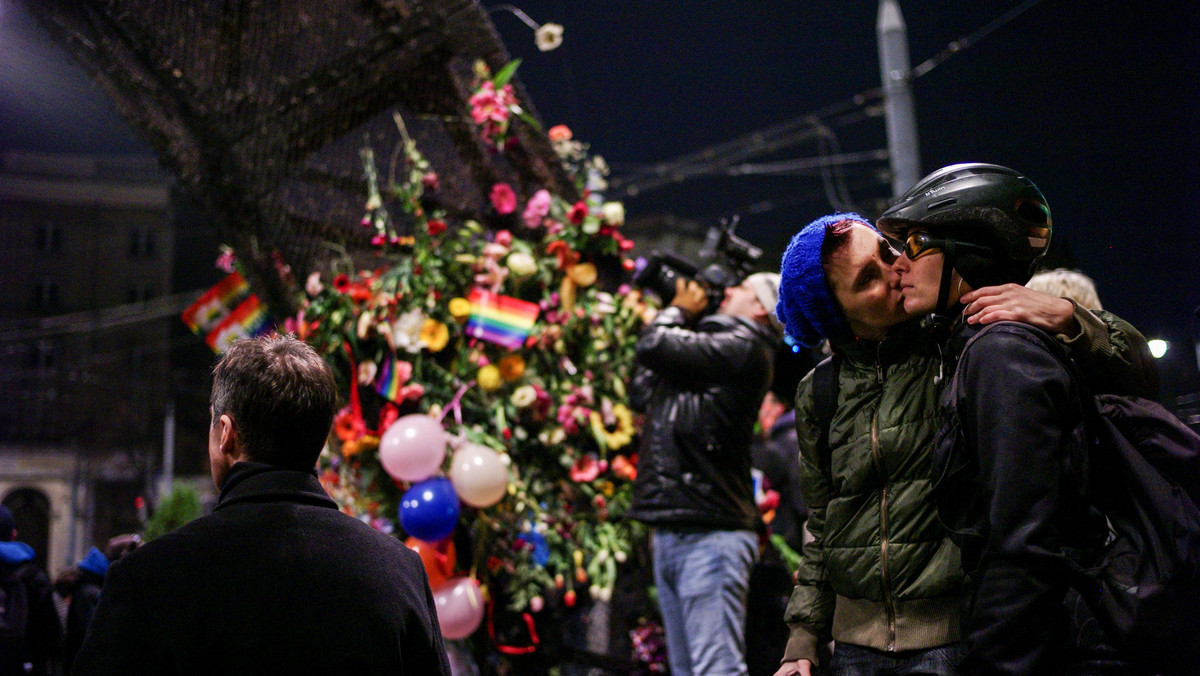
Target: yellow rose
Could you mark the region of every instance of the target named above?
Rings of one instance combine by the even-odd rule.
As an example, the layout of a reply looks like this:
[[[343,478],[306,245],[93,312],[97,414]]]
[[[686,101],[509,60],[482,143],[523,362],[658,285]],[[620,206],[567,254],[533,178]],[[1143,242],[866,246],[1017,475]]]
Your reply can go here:
[[[478,384],[481,389],[486,392],[494,391],[500,388],[503,382],[499,368],[494,365],[489,364],[481,368],[478,372],[476,378]]]
[[[448,304],[448,308],[449,312],[454,319],[460,323],[465,321],[470,315],[472,307],[471,302],[464,298],[457,297],[450,300]]]
[[[421,341],[428,347],[431,352],[439,352],[446,347],[449,337],[449,331],[445,324],[435,319],[426,318],[422,326],[419,336]]]

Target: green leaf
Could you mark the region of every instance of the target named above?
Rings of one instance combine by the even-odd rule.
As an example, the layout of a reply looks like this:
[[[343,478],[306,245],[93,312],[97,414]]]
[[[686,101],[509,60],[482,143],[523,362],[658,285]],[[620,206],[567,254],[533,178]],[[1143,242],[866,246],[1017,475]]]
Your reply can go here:
[[[521,59],[515,59],[502,67],[492,79],[494,86],[499,88],[508,83],[521,63]]]
[[[525,112],[521,112],[518,116],[519,118],[532,128],[540,132],[542,128],[539,122],[529,114]]]

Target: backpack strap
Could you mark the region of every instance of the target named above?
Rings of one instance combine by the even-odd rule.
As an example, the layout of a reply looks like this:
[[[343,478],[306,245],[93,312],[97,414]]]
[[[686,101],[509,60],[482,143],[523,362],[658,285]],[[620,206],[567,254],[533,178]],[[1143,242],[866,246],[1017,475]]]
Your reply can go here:
[[[834,354],[821,361],[813,370],[813,382],[814,411],[820,432],[818,439],[818,449],[821,457],[828,459],[831,454],[829,442],[829,436],[832,419],[836,409],[839,390],[839,380],[841,363],[842,359],[840,355]]]

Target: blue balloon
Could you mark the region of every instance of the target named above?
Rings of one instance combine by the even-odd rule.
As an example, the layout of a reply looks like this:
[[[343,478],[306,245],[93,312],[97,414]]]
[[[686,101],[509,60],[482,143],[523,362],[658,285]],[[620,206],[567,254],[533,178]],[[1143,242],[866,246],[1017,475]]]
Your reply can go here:
[[[436,542],[450,535],[456,527],[460,514],[459,498],[450,480],[444,477],[435,477],[412,485],[402,498],[399,515],[402,526],[409,535],[428,542]]]

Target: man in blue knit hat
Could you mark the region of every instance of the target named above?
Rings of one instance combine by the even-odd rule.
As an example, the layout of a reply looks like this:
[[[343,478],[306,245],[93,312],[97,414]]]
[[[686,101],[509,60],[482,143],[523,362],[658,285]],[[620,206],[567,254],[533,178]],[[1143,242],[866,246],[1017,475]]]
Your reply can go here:
[[[832,673],[954,674],[964,653],[960,638],[959,597],[962,580],[960,555],[937,520],[935,507],[929,499],[929,451],[941,423],[939,397],[945,371],[938,337],[919,319],[911,319],[904,309],[901,284],[894,263],[899,255],[867,219],[848,213],[819,218],[794,236],[783,257],[777,314],[791,336],[806,347],[828,339],[834,356],[802,381],[796,395],[801,491],[809,512],[808,529],[814,540],[805,544],[797,581],[785,614],[791,633],[778,676],[809,674],[831,640],[836,644],[830,663]],[[1055,333],[1094,369],[1117,379],[1136,379],[1124,357],[1128,349],[1127,324],[1109,315],[1099,315],[1014,284],[990,289],[970,309],[969,322],[1017,319]],[[817,413],[817,397],[830,414],[822,420]],[[820,372],[833,387],[814,386]]]
[[[56,647],[61,627],[52,596],[53,587],[48,577],[35,561],[36,556],[32,547],[15,539],[18,533],[12,512],[6,507],[0,505],[0,675],[19,674],[49,674],[52,666],[51,658]]]

